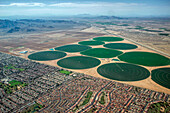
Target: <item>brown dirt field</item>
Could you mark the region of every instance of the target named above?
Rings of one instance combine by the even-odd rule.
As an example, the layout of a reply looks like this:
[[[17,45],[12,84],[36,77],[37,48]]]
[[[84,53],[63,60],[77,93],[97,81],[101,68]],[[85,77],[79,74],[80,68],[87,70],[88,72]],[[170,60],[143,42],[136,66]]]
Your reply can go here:
[[[68,31],[49,32],[40,34],[29,35],[25,35],[21,38],[14,36],[12,37],[14,38],[8,38],[0,39],[0,51],[2,51],[6,53],[10,53],[9,50],[10,52],[9,48],[7,49],[6,47],[14,48],[23,46],[24,48],[28,48],[32,50],[37,51],[53,48],[59,46],[65,45],[71,43],[72,43],[83,40],[88,39],[92,37],[100,36],[104,34],[100,33],[92,33],[84,32],[70,31],[66,30]],[[15,52],[19,52],[18,51],[14,49],[13,51]]]

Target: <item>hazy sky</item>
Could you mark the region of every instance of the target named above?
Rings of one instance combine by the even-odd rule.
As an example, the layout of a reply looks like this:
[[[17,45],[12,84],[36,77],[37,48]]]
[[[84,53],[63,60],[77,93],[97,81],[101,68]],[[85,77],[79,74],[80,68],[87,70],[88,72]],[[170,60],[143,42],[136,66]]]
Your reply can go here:
[[[71,15],[83,14],[100,15],[104,15],[125,16],[170,16],[170,0],[0,0],[0,16],[12,16],[16,15],[27,16],[52,16]]]

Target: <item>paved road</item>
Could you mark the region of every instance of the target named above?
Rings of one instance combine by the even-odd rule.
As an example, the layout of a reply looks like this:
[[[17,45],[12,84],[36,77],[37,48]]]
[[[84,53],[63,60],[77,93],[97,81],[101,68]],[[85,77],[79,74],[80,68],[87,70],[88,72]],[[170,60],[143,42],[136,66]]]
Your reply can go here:
[[[25,108],[34,104],[35,104],[35,100],[34,102],[28,103],[27,105],[23,106],[19,109],[18,108],[15,112],[14,110],[13,113],[19,112],[23,110]]]

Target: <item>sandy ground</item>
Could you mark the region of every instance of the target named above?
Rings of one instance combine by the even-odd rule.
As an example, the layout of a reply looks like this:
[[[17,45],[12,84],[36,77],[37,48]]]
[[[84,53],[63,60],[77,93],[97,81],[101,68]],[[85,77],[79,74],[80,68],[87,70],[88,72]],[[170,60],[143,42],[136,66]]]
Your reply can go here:
[[[114,81],[122,83],[126,83],[127,84],[136,86],[145,88],[157,91],[162,92],[169,94],[170,94],[170,89],[164,87],[154,82],[151,78],[151,76],[147,77],[149,78],[140,81],[136,81],[130,82],[119,81],[113,80]],[[104,64],[111,63],[116,63],[114,62],[119,63],[124,61],[112,61],[113,58],[102,59],[98,58],[101,62],[102,63],[98,66],[93,68],[87,69],[76,70],[70,69],[66,69],[74,72],[77,72],[82,73],[96,77],[102,78],[104,79],[108,79],[102,76],[97,73],[97,68],[102,65]],[[138,51],[151,52],[156,53],[156,52],[145,48],[138,45],[137,44],[138,48],[130,50],[122,50],[120,51],[127,52],[134,51]],[[57,65],[57,61],[61,59],[56,59],[58,60],[46,61],[35,61],[38,62],[54,66],[56,66],[61,68],[63,68]],[[159,66],[155,67],[141,66],[149,70],[150,72],[154,69],[166,67],[170,67],[170,65],[166,66]],[[72,56],[83,56],[78,52],[76,53],[67,53],[67,57],[66,55],[64,58]],[[106,42],[106,44],[109,43],[126,43],[135,44],[126,40],[122,40],[124,41],[110,42]],[[90,47],[97,48],[104,48],[103,45],[98,45],[100,46],[92,46]],[[28,56],[30,53],[27,54],[22,56],[23,58],[28,59]],[[74,44],[78,44],[78,42],[74,42],[76,43],[71,43]],[[48,49],[44,49],[46,50],[41,50],[43,51],[50,50]],[[104,36],[106,35],[101,35]],[[90,39],[85,39],[88,40]],[[81,40],[84,41],[86,40]],[[92,36],[91,38],[93,38]],[[115,58],[117,58],[116,56]]]
[[[6,53],[11,54],[18,55],[18,48],[20,48],[20,51],[24,51],[28,49],[30,49],[34,51],[39,51],[64,45],[71,43],[77,42],[83,40],[89,39],[89,38],[103,35],[102,33],[98,32],[99,33],[91,32],[92,33],[87,32],[73,31],[69,30],[66,30],[62,31],[50,32],[38,34],[29,34],[22,36],[15,35],[10,37],[14,37],[12,38],[10,38],[6,37],[2,39],[0,39],[0,51]],[[12,49],[12,53],[11,51]]]

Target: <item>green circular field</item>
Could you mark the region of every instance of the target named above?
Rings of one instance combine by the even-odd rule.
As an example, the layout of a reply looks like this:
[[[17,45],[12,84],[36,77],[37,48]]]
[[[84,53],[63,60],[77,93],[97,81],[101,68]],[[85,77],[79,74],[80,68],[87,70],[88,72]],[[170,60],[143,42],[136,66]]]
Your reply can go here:
[[[146,69],[142,67],[132,64],[122,63],[108,63],[110,64],[105,64],[101,66],[97,69],[97,71],[101,76],[111,79],[121,81],[136,81],[145,79],[149,77],[150,76],[150,72]]]
[[[68,52],[78,52],[86,50],[91,48],[91,47],[84,45],[73,44],[71,45],[66,45],[54,48],[56,49],[54,50],[58,50]]]
[[[101,61],[95,58],[82,56],[75,56],[73,57],[69,57],[62,59],[57,62],[58,65],[64,68],[73,69],[86,69],[98,66],[101,62],[99,62]]]
[[[126,52],[128,53],[124,53],[123,55],[118,56],[119,59],[126,62],[137,64],[147,66],[160,66],[169,65],[170,63],[170,59],[163,56],[155,53],[145,52]]]
[[[97,38],[93,38],[93,40],[100,41],[112,42],[117,41],[121,41],[125,39],[118,37],[95,37]]]
[[[170,68],[160,68],[158,69],[152,70],[151,75],[151,79],[160,85],[165,87],[169,89],[170,89]]]
[[[79,53],[84,55],[91,56],[101,58],[110,58],[115,57],[123,53],[123,52],[116,50],[101,48],[94,48],[90,49]]]
[[[61,58],[66,56],[67,54],[63,52],[55,51],[42,51],[44,52],[40,52],[34,53],[28,56],[28,58],[32,60],[43,61],[53,60]]]
[[[136,45],[125,43],[108,43],[110,44],[105,44],[104,47],[112,49],[119,49],[124,50],[135,49],[138,47]]]
[[[97,45],[101,45],[106,44],[104,42],[100,41],[82,41],[80,42],[79,43],[79,44],[84,45],[89,45],[93,46]]]

